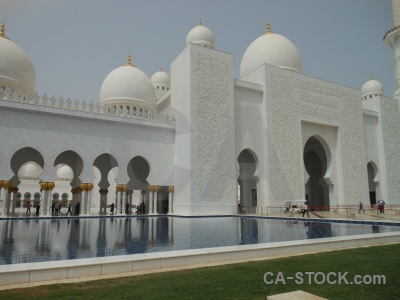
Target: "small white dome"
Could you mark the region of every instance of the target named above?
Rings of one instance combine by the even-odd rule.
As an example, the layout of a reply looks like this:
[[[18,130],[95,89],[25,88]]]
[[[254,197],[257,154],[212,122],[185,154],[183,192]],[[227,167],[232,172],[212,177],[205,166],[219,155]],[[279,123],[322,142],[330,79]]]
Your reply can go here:
[[[32,63],[28,57],[22,49],[12,41],[5,37],[4,30],[4,24],[2,24],[0,34],[0,86],[4,86],[24,91],[32,95],[35,94],[36,88],[36,74]]]
[[[211,30],[204,26],[203,26],[201,22],[200,23],[200,24],[192,29],[188,34],[186,40],[186,46],[190,44],[191,43],[203,46],[209,48],[214,49],[215,47],[215,42],[214,35],[211,31]]]
[[[130,64],[130,56],[129,56],[127,65],[122,66],[110,72],[103,82],[100,93],[100,100],[101,104],[107,104],[124,106],[139,107],[156,111],[156,95],[152,84],[150,80],[141,70]]]
[[[170,89],[170,78],[168,74],[161,69],[157,72],[152,75],[151,79],[150,79],[153,85],[153,87],[158,88]]]
[[[18,177],[21,179],[29,178],[34,179],[38,179],[42,171],[42,169],[39,164],[38,164],[34,162],[27,162],[21,166],[18,172]]]
[[[296,47],[290,40],[283,36],[275,33],[270,32],[269,25],[267,33],[258,38],[252,42],[243,55],[240,68],[240,77],[242,78],[264,64],[267,64],[294,71],[300,73],[302,72],[302,64],[300,55]]]
[[[65,166],[60,167],[57,172],[57,179],[72,180],[74,176],[72,169],[67,165],[63,165]]]
[[[383,95],[384,93],[384,89],[382,84],[378,81],[371,78],[370,80],[369,80],[362,86],[361,91],[362,97],[365,98],[371,96]]]

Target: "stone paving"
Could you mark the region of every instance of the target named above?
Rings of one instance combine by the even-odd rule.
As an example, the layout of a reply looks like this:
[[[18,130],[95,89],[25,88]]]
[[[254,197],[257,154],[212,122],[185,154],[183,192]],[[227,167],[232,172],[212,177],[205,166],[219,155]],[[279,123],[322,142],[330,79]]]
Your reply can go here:
[[[365,209],[365,211],[360,213],[355,209],[333,209],[330,211],[309,211],[310,218],[331,219],[350,220],[380,221],[400,222],[400,210],[396,209],[386,209],[384,213],[380,213],[375,209]],[[267,215],[263,213],[263,216],[278,217],[286,217],[303,218],[302,213],[281,213],[271,213]]]

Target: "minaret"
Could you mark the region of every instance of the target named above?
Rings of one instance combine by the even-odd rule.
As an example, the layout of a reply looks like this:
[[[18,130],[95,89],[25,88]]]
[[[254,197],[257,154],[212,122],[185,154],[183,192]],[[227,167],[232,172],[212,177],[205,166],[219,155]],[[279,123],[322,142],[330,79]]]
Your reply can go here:
[[[393,14],[394,27],[388,31],[385,35],[383,39],[386,44],[392,49],[394,57],[395,76],[396,84],[396,90],[393,96],[396,99],[400,100],[400,0],[392,0],[392,16]]]

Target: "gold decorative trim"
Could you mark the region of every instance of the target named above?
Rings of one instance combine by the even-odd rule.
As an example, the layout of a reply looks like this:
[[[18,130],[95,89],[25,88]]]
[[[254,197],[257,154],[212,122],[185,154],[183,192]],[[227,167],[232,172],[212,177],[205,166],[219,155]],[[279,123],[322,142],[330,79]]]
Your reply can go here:
[[[7,180],[5,180],[4,179],[3,184],[4,189],[9,189],[11,186],[11,181]]]
[[[122,184],[118,184],[116,185],[116,189],[118,192],[122,192],[123,190],[123,185]]]
[[[108,189],[100,189],[99,191],[100,195],[105,196],[108,194]]]
[[[86,183],[82,183],[80,186],[80,187],[82,190],[83,191],[87,191],[87,184]]]
[[[5,27],[4,22],[2,22],[1,27],[0,33],[0,37],[5,37]]]

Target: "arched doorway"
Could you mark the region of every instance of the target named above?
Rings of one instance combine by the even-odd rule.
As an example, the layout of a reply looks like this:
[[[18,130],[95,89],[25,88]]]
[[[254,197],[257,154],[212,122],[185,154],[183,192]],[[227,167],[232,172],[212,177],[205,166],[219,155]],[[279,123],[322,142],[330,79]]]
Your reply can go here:
[[[378,184],[378,169],[375,163],[371,161],[367,164],[368,178],[369,192],[370,202],[371,208],[375,204],[376,204]]]
[[[148,197],[148,192],[147,194],[149,183],[147,181],[150,175],[150,165],[144,157],[140,156],[136,156],[129,161],[127,168],[127,172],[130,179],[128,182],[128,190],[134,191],[131,201],[136,207],[140,205],[140,211],[144,213],[149,213],[149,199],[144,199]],[[157,207],[163,207],[163,204],[158,205],[156,200],[154,204],[154,211],[157,211]],[[164,199],[161,194],[160,198]],[[157,195],[157,201],[159,197]]]
[[[83,160],[79,154],[74,151],[70,150],[66,150],[59,154],[56,158],[54,162],[54,167],[57,172],[61,170],[62,167],[64,170],[72,170],[73,175],[69,176],[68,182],[72,188],[71,190],[72,196],[72,200],[70,203],[73,208],[79,201],[79,205],[83,208],[85,204],[83,202],[82,194],[80,189],[81,181],[79,177],[82,173],[84,168],[84,164]],[[80,210],[80,212],[86,211],[86,208]],[[63,168],[67,165],[69,168]]]
[[[14,153],[12,157],[10,162],[11,168],[14,173],[14,175],[11,180],[12,184],[12,186],[18,186],[20,182],[19,178],[18,177],[18,173],[20,169],[24,164],[29,163],[33,163],[37,165],[39,167],[40,171],[37,175],[39,175],[43,169],[44,167],[44,161],[43,157],[39,151],[33,148],[29,147],[25,147],[20,149]]]
[[[238,183],[239,185],[239,212],[254,213],[257,211],[258,200],[257,197],[258,193],[257,192],[258,176],[256,176],[258,161],[257,157],[250,149],[245,149],[241,151],[238,157],[239,171]]]
[[[71,182],[71,186],[74,187],[79,187],[81,183],[79,177],[82,173],[84,168],[84,165],[83,160],[79,154],[71,150],[67,150],[59,154],[56,158],[54,162],[54,167],[57,167],[59,165],[66,165],[70,167],[72,169],[73,173],[73,178]]]
[[[100,214],[105,214],[108,212],[106,210],[108,205],[116,201],[116,182],[115,178],[117,177],[119,171],[118,168],[118,163],[115,157],[108,153],[103,153],[96,158],[93,163],[94,173],[97,174],[95,182],[97,183],[97,187],[94,189],[98,193],[95,200],[97,205],[100,209]]]
[[[328,148],[324,147],[320,140],[315,137],[310,137],[305,145],[303,156],[305,168],[309,176],[305,186],[305,196],[306,200],[309,200],[311,206],[317,209],[329,209],[330,204],[329,197],[329,187],[325,179],[326,174],[329,167],[329,160],[328,162],[329,155],[327,154]]]

